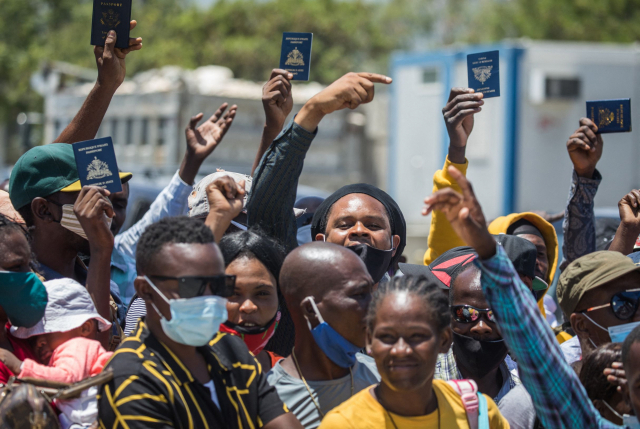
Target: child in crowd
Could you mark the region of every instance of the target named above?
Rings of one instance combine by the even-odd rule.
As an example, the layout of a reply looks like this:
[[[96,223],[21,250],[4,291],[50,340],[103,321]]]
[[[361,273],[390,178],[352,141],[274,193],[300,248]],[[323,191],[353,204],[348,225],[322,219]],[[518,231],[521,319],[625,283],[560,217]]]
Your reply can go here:
[[[11,328],[11,333],[16,337],[22,339],[32,339],[36,355],[40,362],[30,359],[20,360],[8,350],[0,349],[0,360],[20,378],[30,377],[68,383],[75,383],[100,373],[111,356],[112,352],[107,352],[95,338],[97,333],[107,331],[112,324],[99,315],[87,290],[73,279],[63,278],[44,282],[49,297],[45,312],[41,321],[32,328]],[[66,401],[58,401],[57,405],[61,412],[60,420],[65,429],[74,423],[81,425],[73,427],[88,427],[97,417],[97,407],[95,396],[97,388],[90,388],[78,399]]]

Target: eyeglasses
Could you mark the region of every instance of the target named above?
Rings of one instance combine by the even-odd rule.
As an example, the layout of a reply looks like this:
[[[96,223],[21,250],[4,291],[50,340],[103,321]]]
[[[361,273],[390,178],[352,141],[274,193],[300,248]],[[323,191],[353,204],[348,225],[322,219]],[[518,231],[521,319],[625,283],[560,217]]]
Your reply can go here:
[[[608,307],[611,307],[615,317],[621,320],[627,320],[632,318],[638,310],[640,297],[640,289],[632,289],[622,292],[615,293],[611,299],[610,303],[594,307],[581,311],[583,313],[592,311]]]
[[[494,322],[494,317],[492,309],[482,309],[478,308],[468,305],[456,305],[451,307],[452,314],[454,318],[457,322],[464,323],[472,323],[478,320],[482,313],[486,313],[488,320]]]
[[[223,297],[229,297],[233,295],[235,287],[236,276],[228,275],[222,275],[207,277],[171,277],[165,276],[149,275],[148,277],[160,280],[178,280],[178,286],[179,296],[186,299],[195,297],[202,296],[208,285],[213,295],[217,295]]]

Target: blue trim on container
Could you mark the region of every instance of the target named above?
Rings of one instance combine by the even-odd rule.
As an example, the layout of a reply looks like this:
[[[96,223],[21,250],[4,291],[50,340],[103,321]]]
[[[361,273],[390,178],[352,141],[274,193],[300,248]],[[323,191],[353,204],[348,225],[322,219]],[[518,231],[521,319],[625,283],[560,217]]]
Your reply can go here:
[[[518,125],[519,111],[518,107],[519,73],[519,61],[524,52],[524,49],[518,48],[513,48],[505,50],[507,66],[507,79],[505,95],[506,96],[505,107],[505,142],[504,165],[505,175],[503,181],[504,185],[503,196],[503,205],[502,210],[504,215],[512,213],[516,211],[516,198],[515,194],[517,186],[518,158]]]

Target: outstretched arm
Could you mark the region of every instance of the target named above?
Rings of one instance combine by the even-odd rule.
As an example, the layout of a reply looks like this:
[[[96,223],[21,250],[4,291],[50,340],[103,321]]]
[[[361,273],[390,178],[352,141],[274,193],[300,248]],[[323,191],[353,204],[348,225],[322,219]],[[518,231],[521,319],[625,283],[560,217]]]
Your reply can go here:
[[[632,253],[637,239],[640,234],[640,190],[633,190],[623,197],[618,204],[621,221],[614,238],[609,249],[611,251],[617,251],[625,255]]]
[[[466,176],[468,164],[466,157],[466,146],[474,125],[474,115],[480,112],[484,103],[482,93],[474,93],[474,89],[466,88],[452,88],[446,105],[442,110],[443,115],[450,141],[447,159],[442,170],[436,171],[433,178],[433,193],[449,187],[459,192],[461,191],[460,187],[448,172],[448,167],[453,166]],[[429,264],[442,254],[451,249],[465,244],[454,232],[445,216],[438,212],[432,213],[430,230],[428,238],[428,249],[424,257],[425,266]]]
[[[299,178],[304,164],[304,159],[316,133],[318,125],[324,116],[338,110],[349,108],[353,109],[372,100],[374,96],[374,83],[391,83],[391,78],[373,73],[349,73],[336,81],[309,100],[303,107],[288,127],[284,129],[271,145],[262,159],[253,178],[252,188],[247,204],[248,226],[258,225],[269,235],[283,244],[288,252],[297,246],[295,217],[293,211]]]
[[[97,82],[73,120],[62,132],[54,142],[73,143],[93,139],[96,135],[115,92],[124,80],[126,73],[125,59],[128,53],[142,48],[142,38],[129,38],[129,49],[120,49],[115,47],[116,39],[116,33],[112,29],[107,36],[104,47],[98,45],[94,49],[94,53],[98,70],[98,77]],[[134,20],[129,24],[132,31],[138,23]]]
[[[588,118],[581,118],[580,126],[569,138],[567,142],[567,150],[573,165],[572,182],[564,216],[563,227],[564,238],[563,243],[563,251],[564,259],[560,267],[561,271],[576,259],[596,250],[595,229],[594,200],[597,190],[602,178],[596,167],[597,163],[602,156],[603,142],[601,135],[597,133],[598,127]]]
[[[479,258],[474,262],[482,272],[481,283],[486,299],[495,316],[501,333],[512,355],[518,363],[520,378],[533,400],[537,416],[545,428],[619,428],[603,418],[593,406],[573,369],[566,363],[553,333],[545,320],[541,317],[533,295],[520,279],[502,247],[498,245],[488,231],[482,210],[467,179],[454,168],[450,166],[449,171],[461,187],[462,193],[447,189],[437,192],[426,200],[426,211],[439,210],[445,214],[457,234],[478,252]]]

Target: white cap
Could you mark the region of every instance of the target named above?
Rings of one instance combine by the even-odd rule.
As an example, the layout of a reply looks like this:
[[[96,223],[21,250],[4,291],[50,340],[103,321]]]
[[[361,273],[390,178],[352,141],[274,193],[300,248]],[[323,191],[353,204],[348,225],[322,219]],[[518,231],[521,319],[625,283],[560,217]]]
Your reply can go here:
[[[25,339],[37,335],[58,332],[66,332],[79,327],[88,320],[95,319],[98,323],[98,330],[102,332],[107,330],[111,327],[111,323],[98,314],[91,297],[86,288],[71,278],[63,278],[43,282],[48,294],[48,300],[43,318],[35,326],[28,328],[11,326],[11,334],[18,338]]]
[[[188,198],[189,217],[206,217],[210,211],[206,190],[208,185],[217,179],[226,176],[233,178],[236,184],[245,179],[245,195],[243,203],[243,208],[246,207],[247,200],[252,186],[252,177],[247,175],[233,172],[220,171],[207,176],[198,182],[194,187]]]

